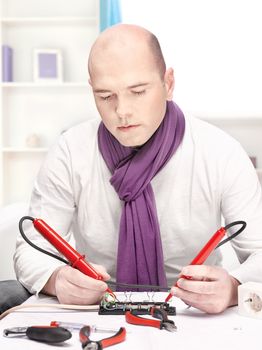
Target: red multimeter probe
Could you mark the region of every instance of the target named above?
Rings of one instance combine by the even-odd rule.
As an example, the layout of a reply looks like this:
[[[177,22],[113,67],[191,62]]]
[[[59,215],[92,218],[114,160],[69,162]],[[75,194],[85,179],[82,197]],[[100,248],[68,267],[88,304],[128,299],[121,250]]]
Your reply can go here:
[[[234,237],[240,233],[244,230],[246,226],[246,222],[242,221],[236,221],[224,227],[222,227],[217,231],[214,234],[201,250],[197,255],[190,263],[189,265],[202,265],[214,249],[216,249],[218,246],[223,244]],[[219,244],[219,243],[224,236],[227,230],[228,229],[237,224],[241,224],[242,228],[240,229],[230,237],[226,239]],[[164,301],[167,302],[171,299],[172,295],[170,292]],[[182,275],[181,274],[180,278],[190,279],[190,277]]]
[[[32,221],[34,226],[36,230],[56,248],[60,253],[64,255],[69,262],[70,262],[71,266],[77,269],[86,275],[97,280],[103,280],[103,277],[85,260],[85,256],[80,254],[67,242],[56,232],[44,221],[41,219],[35,219],[31,217],[27,216],[21,219],[19,223],[20,232],[23,232],[22,227],[22,223],[26,218]],[[110,288],[107,288],[107,292],[114,295]],[[27,242],[32,245],[31,242],[29,243],[24,234],[23,233],[23,237]]]

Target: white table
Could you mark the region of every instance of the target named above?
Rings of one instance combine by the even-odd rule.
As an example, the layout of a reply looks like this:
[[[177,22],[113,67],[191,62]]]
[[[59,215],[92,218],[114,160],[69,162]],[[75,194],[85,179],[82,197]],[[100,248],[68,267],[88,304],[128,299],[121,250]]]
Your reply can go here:
[[[94,324],[101,327],[113,328],[117,329],[123,326],[127,328],[127,338],[125,342],[111,347],[112,350],[128,349],[133,350],[138,349],[155,350],[153,349],[195,350],[242,350],[257,349],[261,350],[262,346],[261,344],[262,320],[255,319],[239,316],[237,307],[230,308],[223,313],[218,315],[211,315],[205,314],[193,308],[187,309],[186,305],[176,298],[171,304],[177,306],[177,315],[169,318],[175,321],[177,328],[177,332],[171,333],[165,330],[159,330],[155,328],[131,325],[126,323],[124,316],[98,315],[97,312],[73,311],[60,310],[52,308],[35,308],[18,311],[7,316],[0,322],[0,350],[27,349],[25,350],[56,349],[81,349],[81,345],[79,339],[77,331],[73,331],[73,335],[71,339],[58,345],[50,345],[33,341],[26,338],[6,338],[2,336],[4,328],[17,326],[48,325],[51,321],[56,320],[67,322],[75,322],[89,324]],[[51,302],[56,303],[55,299],[44,297],[38,299],[33,296],[26,303],[42,303]],[[91,339],[99,339],[110,335],[95,333],[91,335]],[[155,301],[164,300],[166,293],[158,293],[154,298]],[[136,297],[132,297],[132,301],[136,301]],[[143,293],[142,300],[147,294]]]

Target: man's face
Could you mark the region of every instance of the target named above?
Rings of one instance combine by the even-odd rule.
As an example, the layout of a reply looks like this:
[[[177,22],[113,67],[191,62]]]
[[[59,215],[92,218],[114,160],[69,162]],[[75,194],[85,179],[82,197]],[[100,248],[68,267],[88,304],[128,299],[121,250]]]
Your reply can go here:
[[[124,146],[133,147],[142,145],[147,142],[160,125],[164,117],[166,109],[166,101],[169,97],[168,84],[162,79],[154,61],[148,49],[140,48],[136,55],[132,52],[111,53],[107,55],[100,55],[92,65],[91,82],[96,105],[104,124],[113,136]]]

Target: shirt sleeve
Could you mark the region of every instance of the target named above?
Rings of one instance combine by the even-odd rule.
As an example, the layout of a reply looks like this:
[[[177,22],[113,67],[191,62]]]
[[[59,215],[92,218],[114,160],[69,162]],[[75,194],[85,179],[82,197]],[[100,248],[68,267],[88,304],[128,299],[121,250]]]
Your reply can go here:
[[[49,152],[45,161],[40,169],[33,188],[30,204],[29,215],[35,218],[39,218],[43,220],[67,241],[70,239],[70,228],[76,207],[73,194],[73,183],[70,154],[63,134],[58,143]],[[14,265],[16,274],[19,281],[32,293],[39,293],[42,289],[55,269],[63,264],[58,260],[38,251],[25,242],[20,234],[17,239],[15,255],[14,256]],[[34,244],[59,256],[59,254],[56,249],[37,231],[34,228],[31,221],[24,221],[23,227],[26,235]]]
[[[255,170],[249,158],[240,145],[237,142],[233,151],[228,159],[224,172],[222,190],[222,200],[221,198],[222,212],[226,224],[239,220],[244,220],[247,224],[246,229],[239,235],[231,241],[232,246],[237,254],[240,264],[237,268],[229,273],[242,283],[250,281],[262,282],[262,196],[261,185]],[[230,235],[239,228],[234,226],[229,232]]]

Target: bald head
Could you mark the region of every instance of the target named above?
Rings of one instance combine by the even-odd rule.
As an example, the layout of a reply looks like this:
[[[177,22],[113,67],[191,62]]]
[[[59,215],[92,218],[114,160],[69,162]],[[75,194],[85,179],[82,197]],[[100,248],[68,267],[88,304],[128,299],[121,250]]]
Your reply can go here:
[[[91,79],[95,64],[100,58],[107,58],[112,60],[112,64],[123,51],[129,52],[129,55],[136,55],[138,50],[148,51],[145,56],[145,60],[149,57],[154,64],[156,71],[160,72],[159,73],[162,80],[166,70],[166,65],[159,42],[154,34],[142,27],[134,25],[124,24],[118,24],[102,32],[93,45],[90,52],[88,63],[88,70]]]

